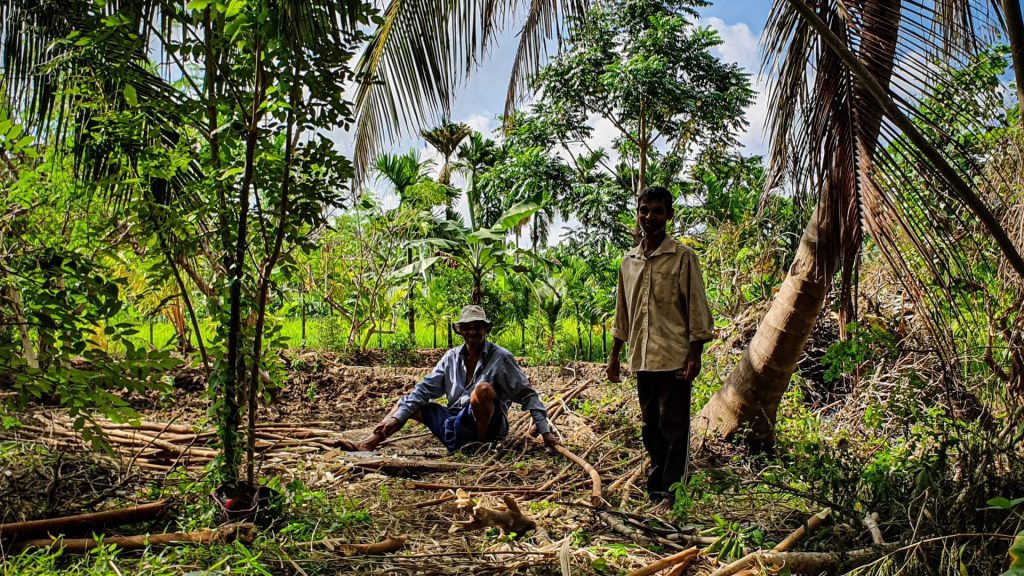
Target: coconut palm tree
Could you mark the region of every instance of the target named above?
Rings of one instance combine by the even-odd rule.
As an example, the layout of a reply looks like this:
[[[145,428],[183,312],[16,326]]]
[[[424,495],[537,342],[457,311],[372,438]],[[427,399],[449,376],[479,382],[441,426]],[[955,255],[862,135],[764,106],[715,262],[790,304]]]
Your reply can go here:
[[[467,125],[462,123],[453,123],[444,119],[441,124],[430,130],[424,130],[419,133],[428,144],[440,153],[444,160],[437,179],[439,183],[447,186],[451,184],[451,158],[463,141],[473,133],[472,129]]]
[[[437,183],[450,188],[452,168],[450,160],[460,144],[473,132],[468,125],[460,123],[453,123],[445,119],[436,128],[421,131],[420,134],[428,144],[440,153],[443,158],[443,163],[437,179]],[[457,195],[454,191],[445,206],[445,218],[451,220],[456,218],[452,204]]]
[[[1017,273],[1024,273],[1024,264],[1016,248],[969,183],[975,175],[959,171],[918,128],[927,121],[916,109],[939,80],[940,68],[911,57],[923,53],[944,62],[965,63],[980,43],[984,21],[996,17],[967,2],[916,3],[906,8],[898,1],[808,3],[804,0],[780,0],[774,5],[764,36],[767,49],[765,67],[778,75],[771,93],[771,172],[776,178],[795,164],[798,176],[793,188],[806,197],[818,190],[817,206],[806,227],[789,273],[737,367],[696,418],[696,425],[729,436],[741,429],[750,430],[747,439],[754,448],[771,448],[778,405],[837,273],[843,312],[852,319],[858,257],[865,235],[869,235],[923,306],[952,299],[942,279],[967,273],[959,266],[966,243],[955,241],[940,224],[949,209],[960,219],[974,218],[984,225]],[[937,321],[931,327],[948,353],[951,342]],[[940,281],[931,283],[917,280],[931,277]]]
[[[457,159],[456,168],[463,172],[466,178],[466,190],[470,219],[470,230],[476,230],[480,220],[480,192],[477,187],[477,181],[480,174],[498,161],[498,145],[492,140],[475,131],[469,136],[469,140],[461,144],[457,151]]]
[[[498,33],[507,25],[517,26],[519,42],[506,94],[506,117],[512,113],[516,104],[528,93],[529,83],[546,58],[549,41],[564,34],[563,22],[568,18],[583,15],[592,0],[519,1],[463,0],[442,3],[435,0],[389,0],[383,11],[382,20],[360,58],[355,71],[360,81],[354,96],[356,111],[354,162],[357,176],[365,173],[378,153],[408,129],[417,130],[451,117],[451,104],[463,82],[483,61],[486,51],[494,46]]]

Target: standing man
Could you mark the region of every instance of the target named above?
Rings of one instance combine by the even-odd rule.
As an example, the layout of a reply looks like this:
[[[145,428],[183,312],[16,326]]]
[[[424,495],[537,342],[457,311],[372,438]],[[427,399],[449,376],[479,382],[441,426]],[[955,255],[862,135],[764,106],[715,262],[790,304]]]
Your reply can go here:
[[[671,509],[673,498],[670,488],[672,484],[686,480],[688,460],[691,389],[693,379],[699,374],[704,344],[713,338],[713,321],[696,255],[691,249],[667,235],[666,226],[674,215],[672,194],[664,187],[653,186],[642,191],[638,199],[637,218],[643,235],[640,244],[625,254],[619,269],[613,345],[607,368],[607,376],[613,383],[621,380],[620,355],[623,344],[629,343],[628,368],[636,374],[639,400],[642,413],[642,439],[651,461],[647,485],[648,496],[656,504],[653,513],[662,515]]]
[[[351,450],[368,451],[375,449],[382,441],[396,432],[411,418],[421,422],[452,452],[471,442],[488,442],[504,437],[508,430],[508,408],[513,401],[531,412],[536,429],[548,447],[559,444],[557,437],[550,431],[546,409],[512,354],[508,350],[485,340],[492,326],[481,306],[469,305],[464,307],[454,329],[464,340],[464,345],[448,350],[429,375],[417,385],[411,393],[403,397],[367,438],[350,446]],[[447,398],[447,406],[431,401],[443,396]]]

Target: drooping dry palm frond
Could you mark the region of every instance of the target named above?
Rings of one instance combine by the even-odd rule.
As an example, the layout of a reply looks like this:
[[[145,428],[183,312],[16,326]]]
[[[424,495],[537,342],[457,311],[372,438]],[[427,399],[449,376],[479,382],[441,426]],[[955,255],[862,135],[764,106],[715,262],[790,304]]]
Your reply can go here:
[[[515,18],[522,8],[519,0],[455,0],[448,2],[436,0],[390,0],[383,13],[382,21],[356,66],[357,88],[355,98],[356,120],[354,161],[358,178],[362,176],[385,144],[394,141],[403,133],[412,133],[449,116],[455,91],[478,64],[493,43],[496,33]],[[582,15],[591,0],[530,0],[526,20],[520,31],[520,43],[508,96],[514,101],[543,62],[547,43],[559,30],[558,23],[567,16]]]
[[[958,107],[950,94],[939,93],[953,75],[969,66],[981,47],[999,39],[991,35],[1000,14],[991,4],[957,0],[900,1],[780,0],[774,7],[765,32],[766,69],[778,78],[770,93],[773,184],[795,161],[800,177],[793,187],[797,193],[817,196],[827,259],[840,270],[845,304],[852,309],[858,257],[865,232],[904,282],[909,294],[933,313],[950,304],[954,283],[970,282],[973,274],[963,254],[980,248],[977,234],[957,237],[953,232],[983,225],[1009,262],[1020,262],[1019,250],[1000,228],[972,185],[981,175],[976,152],[964,144],[992,128],[993,102]],[[926,319],[948,354],[951,343],[938,313]]]
[[[62,144],[72,137],[78,174],[97,181],[120,162],[134,163],[136,155],[149,143],[174,149],[190,129],[208,137],[211,129],[197,113],[205,96],[204,78],[194,76],[204,63],[201,55],[178,49],[180,44],[201,44],[208,35],[187,1],[149,0],[0,0],[0,75],[5,106],[40,138]],[[345,45],[345,35],[355,30],[363,13],[359,1],[277,0],[270,5],[281,41],[296,53],[316,58]],[[115,147],[104,149],[85,137],[97,128],[94,120],[103,112],[130,110],[142,115],[142,132],[134,139],[124,139]],[[177,180],[198,178],[199,168],[194,162],[189,169],[174,176]],[[87,104],[75,86],[84,84],[97,91]]]
[[[504,111],[506,119],[511,117],[517,105],[528,91],[530,82],[543,63],[547,55],[547,41],[556,36],[561,39],[563,31],[562,24],[570,17],[582,15],[586,10],[589,2],[582,0],[569,0],[563,7],[558,0],[531,0],[525,21],[519,35],[520,39],[507,91]]]

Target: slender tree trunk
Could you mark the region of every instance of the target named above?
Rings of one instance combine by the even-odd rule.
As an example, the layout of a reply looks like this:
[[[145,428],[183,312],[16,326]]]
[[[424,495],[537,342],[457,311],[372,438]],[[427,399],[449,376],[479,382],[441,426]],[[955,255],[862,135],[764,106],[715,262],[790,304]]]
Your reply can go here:
[[[482,302],[483,293],[482,286],[482,273],[478,273],[474,272],[473,279],[474,283],[471,298],[471,303],[475,305],[480,305]]]
[[[249,378],[247,405],[247,445],[246,477],[250,486],[255,486],[255,460],[256,426],[263,347],[263,336],[266,320],[266,311],[272,279],[273,271],[280,256],[287,229],[292,162],[293,158],[292,133],[294,125],[294,112],[298,102],[297,90],[293,89],[289,99],[291,106],[287,119],[285,146],[286,146],[277,220],[278,225],[270,255],[266,258],[260,271],[256,309],[257,316],[252,349],[252,366]],[[291,72],[295,74],[294,64]]]
[[[415,276],[410,276],[408,298],[408,324],[410,336],[415,347],[416,338],[415,317]],[[413,259],[412,248],[407,248],[407,264],[410,265],[413,263]]]
[[[448,324],[447,337],[447,342],[448,348],[453,348],[453,326],[450,320],[446,323]]]
[[[227,482],[236,481],[238,477],[240,458],[238,437],[240,420],[240,391],[244,390],[247,369],[242,348],[242,291],[247,245],[249,206],[249,194],[254,177],[256,148],[258,141],[260,113],[259,108],[262,101],[262,53],[258,36],[255,47],[256,67],[256,94],[253,100],[249,124],[246,128],[246,148],[243,178],[237,196],[239,215],[233,255],[226,266],[231,278],[227,354],[227,369],[224,376],[221,433],[223,460],[221,467],[222,478]]]
[[[301,305],[301,310],[300,314],[301,318],[301,345],[304,349],[306,346],[306,341],[307,337],[306,332],[306,323],[307,319],[306,314],[306,304],[304,294],[303,292],[300,297]]]
[[[577,308],[576,321],[577,343],[578,349],[578,353],[581,353],[583,348],[583,344],[581,324],[579,320],[579,314]]]
[[[39,365],[34,344],[31,337],[27,320],[22,311],[22,302],[19,291],[12,286],[7,286],[7,296],[12,308],[22,342],[22,353],[26,363],[31,369],[38,369]]]
[[[694,420],[693,426],[699,433],[711,431],[728,439],[742,429],[748,430],[746,441],[753,450],[770,450],[774,443],[774,430],[778,407],[827,295],[843,253],[834,246],[825,246],[822,240],[829,230],[839,230],[834,210],[824,210],[819,203],[806,226],[788,275],[736,367],[720,390],[712,397]],[[860,58],[881,86],[888,87],[893,67],[899,26],[900,2],[870,3],[865,10],[861,50],[872,58]],[[873,114],[857,117],[856,143],[858,160],[868,166],[880,132],[882,111],[876,106]],[[872,98],[861,84],[854,84],[855,98]],[[830,181],[827,185],[839,185]]]
[[[1020,122],[1024,128],[1024,22],[1022,16],[1020,0],[1002,0],[1003,9],[1007,35],[1010,43],[1013,67],[1017,86],[1018,102],[1020,113]]]
[[[644,101],[642,99],[640,103],[639,124],[639,128],[637,136],[638,142],[639,166],[639,171],[635,193],[635,198],[637,201],[637,206],[639,206],[639,195],[646,186],[647,160],[648,147]],[[639,220],[636,227],[639,229]]]

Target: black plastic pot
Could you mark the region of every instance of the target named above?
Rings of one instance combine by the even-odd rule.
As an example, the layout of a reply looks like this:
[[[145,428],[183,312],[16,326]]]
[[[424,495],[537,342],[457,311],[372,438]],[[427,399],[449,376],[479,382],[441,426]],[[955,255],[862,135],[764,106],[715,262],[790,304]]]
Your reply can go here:
[[[252,522],[264,527],[271,525],[280,511],[282,501],[280,493],[273,489],[265,486],[254,486],[245,482],[224,483],[210,493],[210,497],[217,505],[220,511],[220,519],[221,523],[234,522]]]

